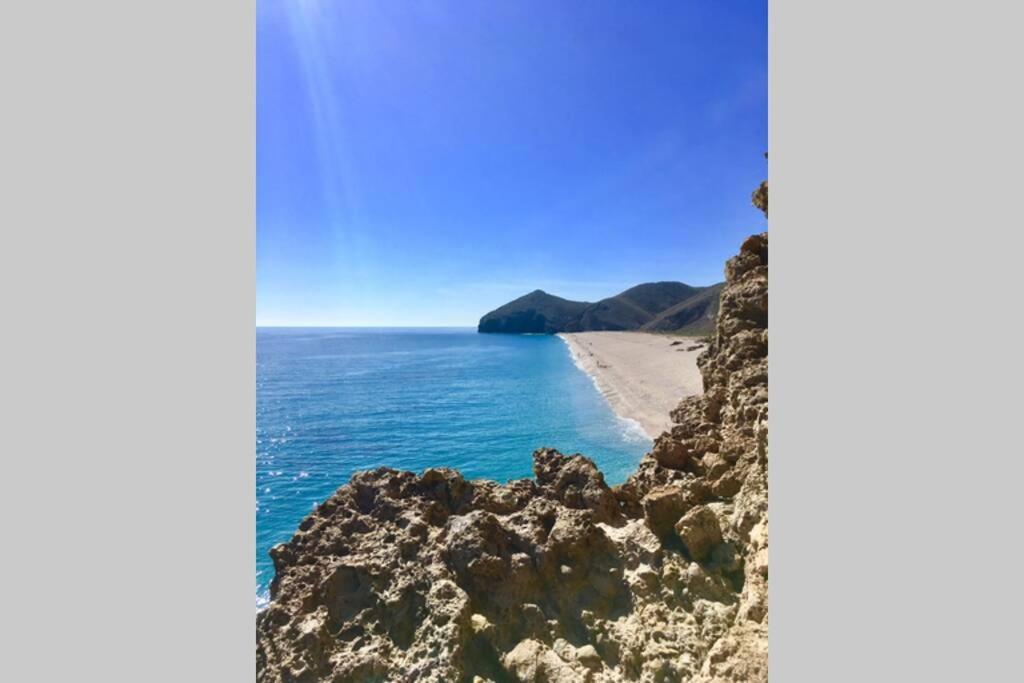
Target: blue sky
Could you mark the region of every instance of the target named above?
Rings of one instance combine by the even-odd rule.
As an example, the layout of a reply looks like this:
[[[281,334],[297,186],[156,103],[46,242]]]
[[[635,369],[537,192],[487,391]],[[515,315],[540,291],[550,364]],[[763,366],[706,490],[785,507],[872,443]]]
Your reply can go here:
[[[259,0],[257,20],[257,325],[475,325],[482,314],[537,287],[567,298],[595,301],[642,282],[670,279],[702,286],[722,280],[723,264],[746,236],[767,226],[748,198],[767,171],[767,19],[764,1],[458,0],[426,2],[374,0]]]

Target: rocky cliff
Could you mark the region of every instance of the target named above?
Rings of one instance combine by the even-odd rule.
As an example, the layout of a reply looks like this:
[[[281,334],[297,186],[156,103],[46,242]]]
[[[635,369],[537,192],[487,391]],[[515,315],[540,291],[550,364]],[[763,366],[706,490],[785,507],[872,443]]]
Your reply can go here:
[[[672,414],[675,426],[659,437],[626,484],[610,488],[590,458],[543,449],[534,453],[534,478],[510,482],[467,481],[455,470],[431,469],[420,475],[385,468],[357,474],[302,522],[293,540],[272,549],[276,572],[270,604],[257,618],[258,680],[268,682],[481,681],[762,681],[767,679],[767,252],[767,233],[749,237],[728,264],[713,341],[700,359],[705,395],[685,399]]]

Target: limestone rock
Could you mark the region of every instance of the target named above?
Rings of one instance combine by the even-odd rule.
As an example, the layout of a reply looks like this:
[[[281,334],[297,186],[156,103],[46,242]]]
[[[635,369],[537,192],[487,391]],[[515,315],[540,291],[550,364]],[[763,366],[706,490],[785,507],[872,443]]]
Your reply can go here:
[[[263,683],[331,682],[336,683],[550,681],[604,683],[615,681],[765,681],[767,677],[768,522],[767,517],[767,299],[768,237],[752,235],[727,265],[714,335],[699,359],[705,393],[685,399],[672,413],[674,427],[660,436],[626,483],[611,490],[591,459],[541,448],[534,455],[534,478],[501,484],[467,480],[455,469],[437,468],[417,474],[384,468],[358,473],[303,520],[293,538],[270,551],[275,566],[270,605],[257,615],[257,679]]]
[[[596,649],[591,645],[588,644],[576,650],[576,659],[585,666],[591,669],[597,669],[601,667],[602,663],[601,658]]]
[[[524,682],[544,681],[551,683],[576,683],[584,680],[584,676],[577,672],[571,665],[564,661],[552,650],[538,641],[528,639],[522,641],[510,652],[503,657],[502,661],[508,672],[515,676],[517,680]]]
[[[760,186],[756,189],[752,195],[752,204],[763,212],[767,218],[768,212],[768,188],[767,181],[763,181]]]
[[[722,542],[722,536],[717,516],[707,506],[696,506],[689,511],[675,524],[674,529],[693,559],[699,562],[707,560],[713,548]]]
[[[664,539],[672,533],[677,522],[684,513],[686,502],[679,486],[660,486],[650,491],[644,498],[642,502],[645,517],[650,528],[659,538]]]

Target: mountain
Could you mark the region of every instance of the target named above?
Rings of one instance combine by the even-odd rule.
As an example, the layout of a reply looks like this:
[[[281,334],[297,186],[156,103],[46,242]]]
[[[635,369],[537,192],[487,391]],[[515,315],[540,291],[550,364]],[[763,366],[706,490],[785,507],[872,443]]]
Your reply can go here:
[[[577,319],[590,304],[586,302],[575,302],[551,295],[538,289],[496,309],[481,318],[477,332],[488,333],[542,333],[551,334],[562,331],[573,321]]]
[[[638,285],[616,295],[593,303],[569,301],[537,290],[484,315],[480,320],[478,331],[484,333],[546,333],[612,330],[682,331],[694,334],[703,334],[712,330],[721,284],[708,287],[695,287],[678,282],[657,282]]]
[[[456,681],[766,683],[768,679],[768,236],[750,236],[727,266],[719,319],[712,341],[697,361],[706,385],[704,395],[686,397],[671,414],[675,426],[658,437],[625,483],[611,488],[591,458],[540,447],[533,455],[533,476],[504,483],[468,479],[452,468],[430,468],[419,474],[383,467],[357,473],[302,521],[293,537],[270,550],[275,572],[268,606],[255,616],[257,683],[336,681]],[[538,304],[552,303],[534,292]]]
[[[685,334],[700,335],[711,334],[714,330],[719,307],[720,297],[724,282],[702,289],[694,295],[662,311],[651,320],[642,326],[640,330],[654,332],[673,332]]]
[[[619,294],[602,300],[584,310],[580,318],[569,325],[565,331],[627,330],[638,329],[651,320],[660,312],[689,298],[702,289],[677,282],[657,282],[638,285]]]

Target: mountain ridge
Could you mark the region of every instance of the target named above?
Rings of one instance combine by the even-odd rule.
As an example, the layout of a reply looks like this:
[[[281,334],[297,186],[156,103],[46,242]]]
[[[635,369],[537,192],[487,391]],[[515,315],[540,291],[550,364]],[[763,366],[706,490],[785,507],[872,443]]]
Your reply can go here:
[[[268,606],[256,616],[256,670],[259,683],[374,682],[459,683],[616,683],[631,681],[706,683],[765,683],[768,679],[768,235],[750,236],[727,265],[714,334],[698,361],[705,393],[684,398],[670,414],[674,426],[659,435],[625,483],[610,487],[592,459],[542,447],[533,453],[534,477],[505,482],[466,479],[457,469],[433,468],[417,473],[383,467],[357,473],[302,520],[293,538],[269,551],[275,567]]]
[[[483,315],[478,324],[478,333],[547,333],[615,330],[620,331],[640,330],[656,332],[674,332],[705,335],[713,330],[718,300],[723,282],[708,286],[693,286],[674,281],[661,281],[640,284],[594,303],[569,300],[538,289],[511,301]]]

